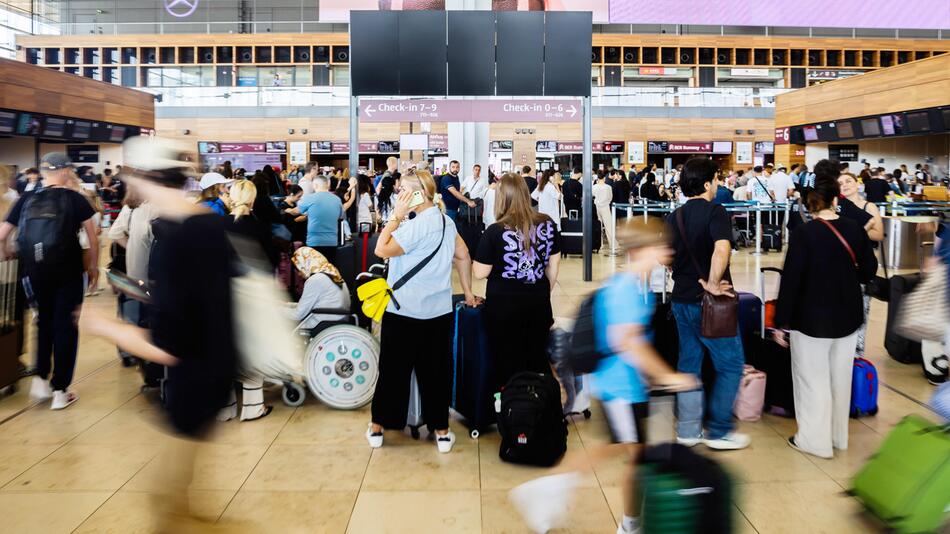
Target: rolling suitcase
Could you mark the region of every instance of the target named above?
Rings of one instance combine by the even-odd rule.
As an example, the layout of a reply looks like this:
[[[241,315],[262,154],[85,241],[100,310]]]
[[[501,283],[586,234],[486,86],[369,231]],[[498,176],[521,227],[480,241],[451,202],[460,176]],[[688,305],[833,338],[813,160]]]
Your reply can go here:
[[[853,365],[851,392],[850,417],[855,418],[867,415],[875,415],[878,410],[878,379],[877,372],[873,364],[864,358],[855,358]]]
[[[783,242],[782,225],[762,224],[762,234],[761,245],[763,251],[771,251],[781,252]]]
[[[898,315],[900,311],[902,298],[913,290],[922,281],[919,273],[909,275],[895,275],[890,278],[890,298],[888,304],[884,344],[885,348],[890,356],[896,361],[907,364],[920,363],[922,359],[921,343],[902,337],[894,331],[894,326],[897,322]]]
[[[277,277],[280,282],[287,290],[290,293],[292,300],[298,300],[303,291],[305,280],[299,273],[293,264],[292,259],[294,252],[303,246],[303,242],[294,242],[289,244],[286,248],[279,253],[279,261],[277,269]]]
[[[776,415],[787,417],[794,417],[794,404],[790,349],[779,345],[771,338],[772,329],[765,326],[765,311],[763,306],[761,317],[761,335],[754,355],[747,359],[756,368],[764,372],[767,377],[764,410]],[[762,294],[765,295],[765,272],[772,272],[781,274],[781,269],[766,267],[760,269],[760,283]]]
[[[950,517],[950,431],[944,426],[938,426],[916,415],[909,415],[900,421],[886,437],[878,450],[855,476],[849,493],[857,498],[871,512],[886,523],[889,529],[896,532],[936,532]]]
[[[355,269],[357,274],[370,271],[368,270],[374,265],[384,265],[385,261],[377,256],[375,253],[376,246],[378,242],[379,233],[361,232],[354,240],[354,253]]]
[[[488,348],[481,306],[470,307],[456,297],[455,310],[455,324],[453,340],[453,374],[451,406],[463,419],[473,440],[495,423],[494,396],[494,375],[491,357]]]
[[[755,293],[738,292],[739,299],[738,314],[738,325],[740,338],[743,342],[744,348],[747,344],[747,340],[754,337],[759,334],[762,309],[762,300]]]
[[[485,227],[483,220],[483,210],[484,208],[482,199],[476,199],[476,208],[469,208],[466,203],[461,204],[457,215],[456,226],[458,233],[462,238],[468,249],[471,257],[474,258],[481,236],[484,231]]]
[[[564,393],[563,412],[565,416],[581,414],[588,420],[591,416],[590,408],[591,404],[586,375],[577,373],[571,368],[567,359],[567,355],[570,348],[570,340],[571,334],[570,329],[556,327],[551,330],[551,336],[548,351],[550,360],[553,366]]]
[[[583,222],[581,219],[561,218],[561,253],[569,255],[583,255]],[[601,225],[600,221],[595,219],[592,225],[592,248],[593,252],[599,252],[601,245]]]

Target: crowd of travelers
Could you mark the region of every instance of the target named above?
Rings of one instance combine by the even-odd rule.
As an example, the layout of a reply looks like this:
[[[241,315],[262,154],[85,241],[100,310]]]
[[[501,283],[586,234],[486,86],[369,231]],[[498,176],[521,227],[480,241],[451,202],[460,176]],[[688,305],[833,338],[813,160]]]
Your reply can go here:
[[[450,453],[457,439],[449,427],[452,374],[454,288],[466,306],[481,307],[495,393],[520,372],[552,373],[548,342],[554,321],[552,294],[558,284],[563,243],[562,220],[583,214],[582,170],[536,172],[531,166],[497,175],[474,164],[463,178],[460,162],[452,160],[443,176],[433,176],[425,163],[403,166],[392,156],[378,175],[326,172],[313,162],[281,172],[268,166],[252,173],[225,165],[197,177],[184,149],[164,139],[134,138],[124,144],[124,166],[98,174],[75,165],[62,153],[45,154],[39,169],[27,169],[20,177],[0,176],[4,217],[0,238],[4,255],[12,254],[15,234],[28,298],[36,312],[37,344],[30,395],[62,410],[79,399],[70,388],[79,338],[78,314],[87,288],[97,288],[101,231],[112,241],[112,265],[148,287],[149,303],[137,302],[134,320],[83,312],[82,329],[116,343],[125,364],[154,364],[166,369],[164,398],[169,422],[183,442],[206,438],[217,421],[259,419],[271,413],[264,396],[264,377],[240,368],[230,285],[235,256],[229,236],[238,235],[255,242],[275,273],[285,255],[305,282],[288,315],[315,324],[326,318],[309,310],[352,308],[352,280],[342,268],[341,245],[358,235],[377,234],[374,255],[387,263],[386,281],[397,288],[381,320],[379,374],[365,436],[371,448],[383,447],[385,432],[406,428],[412,376],[418,386],[424,420],[440,453]],[[591,392],[601,401],[616,453],[629,457],[620,534],[640,531],[635,469],[646,435],[645,420],[651,387],[678,392],[676,442],[724,451],[748,447],[752,439],[737,430],[733,409],[748,356],[739,329],[714,337],[704,330],[706,298],[735,296],[730,269],[734,225],[723,205],[738,201],[801,202],[801,214],[788,222],[790,235],[775,315],[774,344],[790,346],[797,428],[788,445],[824,459],[847,448],[852,358],[863,353],[869,302],[864,288],[878,272],[873,243],[883,240],[883,222],[875,203],[922,190],[934,181],[926,164],[914,172],[865,167],[857,176],[836,161],[822,160],[813,166],[757,166],[746,171],[724,172],[709,158],[694,158],[668,171],[655,166],[598,172],[591,192],[597,219],[612,222],[612,204],[643,200],[672,202],[677,208],[667,217],[603,225],[609,242],[621,255],[615,274],[604,280],[593,301],[596,347],[602,357],[591,376]],[[579,478],[579,464],[565,459],[555,473],[516,488],[510,496],[531,527],[540,533],[554,526]],[[673,363],[651,345],[655,299],[640,281],[659,265],[668,265],[674,282],[670,299],[680,348]],[[177,515],[194,452],[183,444],[165,481],[163,508]],[[709,356],[715,378],[702,394],[703,361]],[[43,209],[61,214],[56,224],[39,227]],[[486,280],[485,297],[475,295],[473,280]],[[937,247],[939,259],[948,261],[946,241]]]

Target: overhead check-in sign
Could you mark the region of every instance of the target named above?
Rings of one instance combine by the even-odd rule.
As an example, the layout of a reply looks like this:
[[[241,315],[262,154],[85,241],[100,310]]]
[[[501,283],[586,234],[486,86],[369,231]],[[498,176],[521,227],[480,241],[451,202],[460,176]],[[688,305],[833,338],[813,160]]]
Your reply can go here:
[[[364,122],[557,122],[580,121],[582,105],[580,100],[449,100],[427,99],[401,99],[399,100],[361,100],[359,108],[360,120]]]

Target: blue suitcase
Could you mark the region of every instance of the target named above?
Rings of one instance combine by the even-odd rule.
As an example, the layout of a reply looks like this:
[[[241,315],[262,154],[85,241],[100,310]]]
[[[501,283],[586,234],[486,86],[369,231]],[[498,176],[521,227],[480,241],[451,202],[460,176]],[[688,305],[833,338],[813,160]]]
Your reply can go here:
[[[482,306],[469,307],[456,296],[453,347],[453,376],[451,406],[463,419],[466,425],[471,431],[471,437],[476,438],[496,422],[494,407],[494,374],[485,331]]]
[[[876,369],[871,362],[863,358],[855,358],[853,366],[850,416],[855,418],[867,415],[875,415],[878,410],[877,400],[878,396],[878,379]]]

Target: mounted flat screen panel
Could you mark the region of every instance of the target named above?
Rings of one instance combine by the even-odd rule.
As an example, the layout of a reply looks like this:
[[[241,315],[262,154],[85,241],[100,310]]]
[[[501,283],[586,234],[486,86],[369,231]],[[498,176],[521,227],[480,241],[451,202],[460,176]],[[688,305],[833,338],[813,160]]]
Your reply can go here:
[[[399,95],[399,47],[397,41],[399,31],[397,12],[379,12],[353,11],[351,15],[351,24],[360,31],[351,31],[350,52],[350,69],[352,94],[357,96],[366,95]],[[417,58],[418,62],[423,63],[422,58]]]
[[[836,123],[832,122],[830,123],[824,123],[817,126],[818,136],[819,141],[834,141],[838,140],[837,133]]]
[[[10,134],[14,131],[16,124],[16,112],[10,111],[0,111],[0,134]]]
[[[496,12],[497,24],[496,66],[497,78],[497,95],[541,95],[543,90],[544,54],[544,12],[509,12]],[[589,76],[585,78],[589,86]]]
[[[905,113],[906,125],[906,130],[910,133],[916,133],[927,132],[932,130],[929,113],[930,112],[924,111],[918,112]]]
[[[812,125],[810,126],[806,126],[803,128],[804,140],[807,141],[818,141],[818,134],[816,126]]]
[[[941,109],[941,113],[943,121],[944,129],[950,130],[950,108]]]
[[[399,95],[443,95],[446,90],[447,53],[446,42],[446,13],[441,11],[406,11],[398,13],[399,26],[398,43]],[[388,36],[391,42],[392,33],[390,29]]]
[[[852,122],[849,119],[844,121],[840,121],[836,123],[838,136],[839,139],[849,139],[854,137],[854,134]]]
[[[880,124],[877,118],[873,118],[861,119],[862,137],[875,137],[881,135]]]
[[[591,85],[589,77],[591,69],[591,54],[587,52],[591,47],[592,12],[550,12],[545,15],[544,84],[544,94],[554,96],[591,96]]]
[[[882,115],[880,118],[882,129],[882,133],[886,136],[899,135],[903,133],[903,118],[899,115]]]
[[[401,150],[428,150],[429,146],[429,138],[428,134],[400,134],[399,146]]]
[[[733,150],[732,141],[713,141],[712,154],[731,154]]]
[[[43,131],[43,136],[48,137],[61,137],[64,135],[65,131],[66,120],[61,118],[51,117],[47,117]]]
[[[448,19],[448,95],[493,95],[495,83],[495,13],[488,11],[449,11]]]

